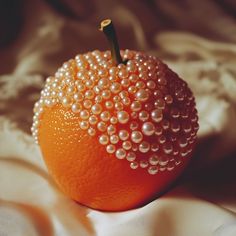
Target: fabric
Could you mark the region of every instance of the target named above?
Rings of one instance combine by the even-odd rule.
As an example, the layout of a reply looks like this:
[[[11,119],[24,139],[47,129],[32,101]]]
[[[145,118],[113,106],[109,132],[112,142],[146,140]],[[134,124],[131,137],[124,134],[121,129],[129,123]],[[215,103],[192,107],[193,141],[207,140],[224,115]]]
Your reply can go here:
[[[26,18],[24,26],[16,41],[1,51],[0,104],[0,236],[34,236],[38,235],[51,236],[71,236],[75,235],[92,236],[128,236],[132,235],[141,236],[200,236],[236,236],[236,175],[235,171],[236,157],[236,53],[235,34],[224,36],[226,43],[221,43],[192,34],[180,31],[164,31],[156,32],[155,25],[150,26],[149,22],[153,22],[153,14],[150,8],[141,8],[146,3],[139,1],[140,6],[136,6],[129,0],[127,4],[115,0],[113,5],[104,0],[103,8],[96,4],[96,12],[91,13],[89,20],[76,20],[68,17],[64,17],[53,9],[50,5],[41,1],[28,2],[25,6],[24,13]],[[97,30],[97,23],[108,11],[117,26],[120,41],[123,48],[144,50],[161,58],[175,71],[188,82],[196,97],[200,128],[198,135],[198,142],[193,160],[182,178],[178,181],[177,185],[161,197],[143,207],[125,212],[109,213],[92,210],[76,203],[61,193],[49,175],[43,162],[39,147],[35,144],[30,134],[30,129],[33,114],[32,109],[47,76],[54,73],[57,67],[66,60],[80,53],[97,48],[101,50],[106,49],[106,42],[103,35]],[[177,6],[167,1],[162,7],[164,12],[179,12],[174,10]],[[222,35],[215,27],[215,35]],[[217,12],[216,8],[212,7],[212,12]],[[209,0],[208,6],[213,6]]]

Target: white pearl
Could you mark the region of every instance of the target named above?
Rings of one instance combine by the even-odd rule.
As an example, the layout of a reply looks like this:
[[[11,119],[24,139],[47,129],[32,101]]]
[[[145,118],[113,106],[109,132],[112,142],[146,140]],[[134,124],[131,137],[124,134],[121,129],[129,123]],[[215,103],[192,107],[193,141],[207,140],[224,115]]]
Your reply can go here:
[[[131,140],[135,143],[140,143],[142,141],[143,137],[142,133],[139,131],[132,131],[131,136]]]
[[[101,135],[99,138],[99,143],[103,145],[106,145],[109,141],[109,139],[107,135]]]
[[[99,122],[97,125],[98,130],[102,132],[106,131],[107,126],[106,125],[104,122]]]
[[[128,152],[126,158],[128,161],[134,161],[136,158],[136,154],[133,152]]]
[[[125,111],[119,111],[117,115],[118,121],[122,124],[124,124],[128,122],[129,118],[129,114]]]
[[[116,135],[111,135],[110,140],[111,143],[114,144],[118,143],[119,141],[119,137]]]
[[[80,123],[80,128],[84,130],[88,129],[89,125],[87,121],[83,121],[81,122]]]
[[[115,150],[116,150],[114,145],[110,144],[108,146],[107,144],[106,150],[109,154],[110,152],[110,154],[115,152]]]
[[[122,147],[126,150],[130,150],[132,146],[131,142],[129,141],[125,141],[122,143]]]
[[[81,108],[81,105],[76,103],[74,104],[73,104],[71,108],[74,113],[76,113],[80,112]]]
[[[96,104],[92,106],[92,110],[91,108],[93,114],[97,114],[101,113],[102,109],[101,105],[100,104]]]
[[[158,173],[158,167],[156,166],[150,166],[148,169],[148,173],[152,175],[154,175]]]
[[[149,136],[153,135],[155,131],[155,127],[153,123],[151,122],[145,122],[142,126],[142,131],[144,135]]]
[[[155,154],[153,154],[149,159],[149,163],[152,165],[157,165],[159,161],[158,156]]]
[[[139,145],[139,151],[143,153],[145,153],[149,151],[150,149],[150,144],[148,142],[144,141]]]
[[[116,157],[119,159],[124,159],[126,156],[126,151],[124,149],[120,148],[118,149],[117,149],[116,153]]]
[[[101,113],[100,116],[101,120],[104,121],[108,121],[110,118],[110,113],[107,111],[105,111]]]
[[[148,112],[143,110],[144,111],[139,112],[139,118],[141,121],[145,121],[148,120],[149,116]]]
[[[137,100],[141,101],[145,101],[148,100],[149,96],[148,90],[147,92],[145,89],[139,89],[135,95],[137,99]]]
[[[89,118],[89,112],[86,110],[82,110],[80,113],[80,118],[85,120]]]
[[[91,136],[95,136],[96,132],[95,129],[91,128],[88,129],[88,134]]]
[[[156,109],[151,112],[151,116],[152,120],[156,122],[160,122],[163,118],[163,115],[161,110],[160,109]]]
[[[120,130],[119,132],[119,136],[122,141],[123,139],[123,141],[128,139],[129,135],[128,131],[124,130]]]
[[[113,125],[109,125],[107,129],[108,134],[111,135],[115,133],[116,131],[116,127]]]
[[[137,169],[138,167],[138,163],[136,162],[131,162],[130,165],[131,169]]]
[[[140,161],[140,167],[143,168],[147,168],[148,166],[148,162],[144,160]]]
[[[91,115],[89,118],[89,123],[93,125],[97,123],[98,121],[98,119],[95,115]]]

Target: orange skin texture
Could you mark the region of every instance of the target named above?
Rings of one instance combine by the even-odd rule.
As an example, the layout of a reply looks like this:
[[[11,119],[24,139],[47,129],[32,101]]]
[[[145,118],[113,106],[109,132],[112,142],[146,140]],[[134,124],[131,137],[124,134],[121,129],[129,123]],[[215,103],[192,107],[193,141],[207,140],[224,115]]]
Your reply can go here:
[[[39,142],[44,159],[50,173],[64,193],[76,201],[91,208],[107,211],[121,211],[135,208],[144,205],[165,191],[168,187],[183,171],[190,159],[189,156],[183,159],[182,163],[178,167],[171,171],[167,171],[159,172],[155,175],[151,175],[146,171],[141,168],[134,170],[131,169],[127,160],[119,160],[112,154],[107,153],[104,146],[99,144],[96,136],[91,136],[79,127],[79,115],[66,108],[59,104],[50,108],[46,108],[41,118],[39,130]]]

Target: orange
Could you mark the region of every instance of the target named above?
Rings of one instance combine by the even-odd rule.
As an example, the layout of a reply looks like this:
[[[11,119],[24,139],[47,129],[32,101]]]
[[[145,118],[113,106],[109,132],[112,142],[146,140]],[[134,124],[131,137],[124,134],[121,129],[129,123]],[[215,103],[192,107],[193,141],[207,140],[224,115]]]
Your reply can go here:
[[[190,159],[193,147],[195,143],[198,126],[194,98],[186,83],[157,58],[138,52],[127,50],[122,52],[122,59],[128,59],[127,65],[121,64],[116,67],[112,61],[110,53],[96,51],[77,56],[63,65],[54,76],[48,78],[40,99],[35,105],[34,112],[34,122],[32,128],[33,135],[40,146],[44,159],[49,171],[63,192],[76,201],[91,208],[108,211],[118,211],[130,209],[143,205],[161,194],[182,172]]]

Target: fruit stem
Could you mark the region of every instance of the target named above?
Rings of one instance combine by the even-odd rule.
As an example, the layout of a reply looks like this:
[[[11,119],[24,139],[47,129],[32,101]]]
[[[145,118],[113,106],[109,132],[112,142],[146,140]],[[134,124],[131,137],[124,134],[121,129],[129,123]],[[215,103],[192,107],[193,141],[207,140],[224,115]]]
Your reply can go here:
[[[103,32],[106,36],[110,45],[110,49],[113,62],[117,65],[122,63],[125,64],[125,63],[122,59],[120,54],[120,50],[116,34],[115,29],[114,27],[111,19],[106,19],[102,21],[100,25],[100,29],[99,30]]]

